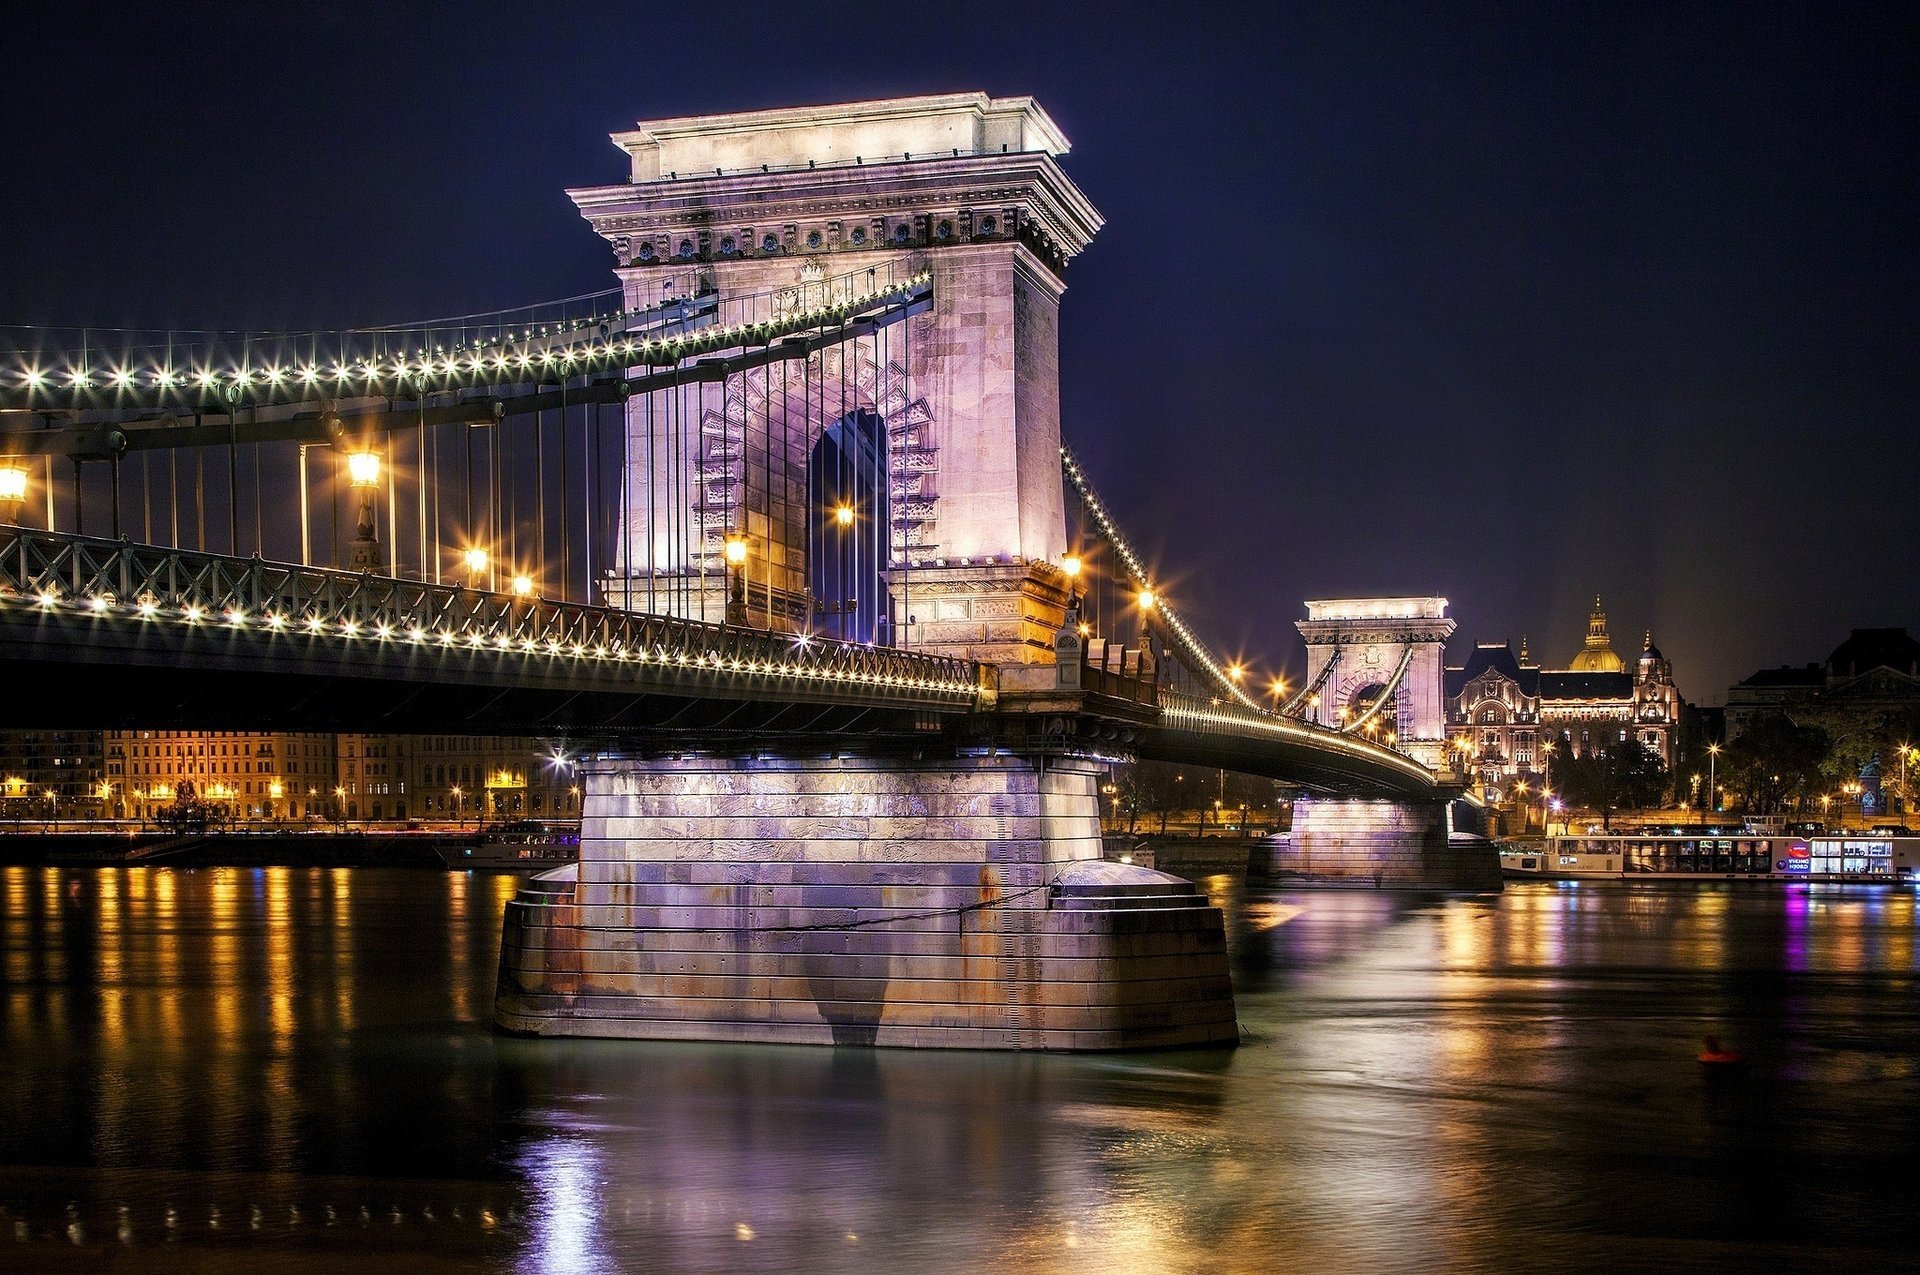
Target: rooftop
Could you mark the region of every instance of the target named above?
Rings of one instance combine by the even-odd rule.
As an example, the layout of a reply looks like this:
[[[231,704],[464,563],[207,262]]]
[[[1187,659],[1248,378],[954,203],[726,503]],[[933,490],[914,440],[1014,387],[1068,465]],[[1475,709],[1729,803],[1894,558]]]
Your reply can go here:
[[[612,134],[612,141],[631,156],[631,182],[640,183],[680,176],[922,158],[1037,152],[1059,157],[1071,148],[1066,136],[1032,97],[991,98],[982,91],[639,121],[633,129]]]

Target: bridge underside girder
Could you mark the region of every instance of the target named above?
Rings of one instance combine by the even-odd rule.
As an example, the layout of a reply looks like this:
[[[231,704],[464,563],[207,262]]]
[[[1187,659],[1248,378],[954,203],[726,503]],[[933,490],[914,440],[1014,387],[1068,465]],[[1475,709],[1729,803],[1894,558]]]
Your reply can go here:
[[[1367,757],[1329,751],[1324,742],[1250,734],[1245,736],[1194,733],[1162,725],[1144,731],[1136,748],[1140,759],[1215,768],[1277,780],[1316,793],[1334,796],[1401,796],[1439,802],[1451,794],[1431,781],[1411,777],[1401,768]]]
[[[0,613],[0,679],[5,679],[7,725],[25,729],[207,729],[489,734],[634,733],[770,736],[939,732],[942,715],[872,702],[851,702],[843,689],[782,685],[782,678],[739,679],[672,669],[650,684],[628,669],[618,685],[600,663],[563,654],[547,659],[466,647],[414,649],[368,640],[343,652],[334,644],[309,644],[299,635],[239,632],[212,623],[202,628],[152,626],[102,642],[99,622],[84,616],[35,614],[16,605]]]

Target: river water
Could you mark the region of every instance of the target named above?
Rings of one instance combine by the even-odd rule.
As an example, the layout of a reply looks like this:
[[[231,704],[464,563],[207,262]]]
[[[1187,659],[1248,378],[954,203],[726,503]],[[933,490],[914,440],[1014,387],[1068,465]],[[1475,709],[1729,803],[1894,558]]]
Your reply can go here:
[[[0,874],[0,1269],[42,1271],[977,1271],[1054,1272],[1898,1268],[1920,1254],[1920,1005],[1914,892],[1867,886],[1519,885],[1491,899],[1244,890],[1223,877],[1202,883],[1228,910],[1244,1045],[1234,1052],[1058,1057],[498,1038],[487,1029],[500,915],[514,877],[402,870],[14,869]],[[1709,1030],[1747,1058],[1734,1074],[1709,1073],[1694,1060]]]

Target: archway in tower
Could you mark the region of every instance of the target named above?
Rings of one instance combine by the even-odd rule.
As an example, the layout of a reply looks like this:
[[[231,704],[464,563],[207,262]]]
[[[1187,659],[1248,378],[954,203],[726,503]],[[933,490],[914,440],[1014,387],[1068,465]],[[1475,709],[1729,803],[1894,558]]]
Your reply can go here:
[[[891,513],[887,480],[885,420],[873,411],[858,409],[829,424],[810,453],[808,472],[809,518],[807,557],[814,633],[842,640],[886,645],[892,642],[891,606],[885,575]]]
[[[1357,732],[1366,737],[1383,741],[1398,731],[1397,695],[1388,694],[1384,683],[1370,683],[1355,690],[1349,698],[1343,723],[1357,722],[1379,703],[1381,708]],[[1381,703],[1383,694],[1386,700]]]

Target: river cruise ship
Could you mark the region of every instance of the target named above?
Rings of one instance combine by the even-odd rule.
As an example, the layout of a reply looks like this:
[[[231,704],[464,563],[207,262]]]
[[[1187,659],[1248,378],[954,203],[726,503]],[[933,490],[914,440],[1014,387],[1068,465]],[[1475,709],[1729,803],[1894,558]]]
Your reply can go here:
[[[1573,833],[1502,842],[1499,849],[1503,872],[1510,878],[1651,880],[1920,881],[1920,836],[1860,833],[1836,833],[1799,836],[1772,832],[1723,830],[1666,834],[1644,831],[1613,833]]]

